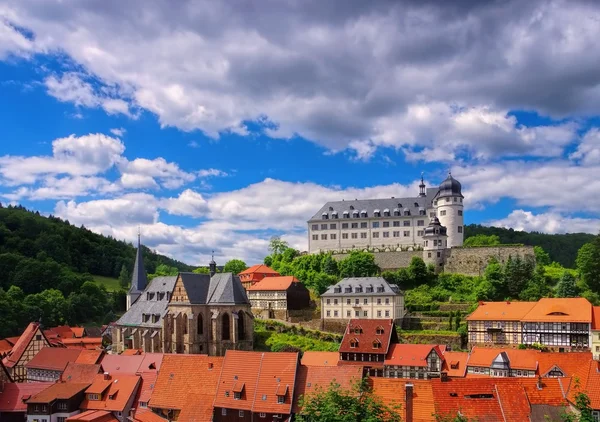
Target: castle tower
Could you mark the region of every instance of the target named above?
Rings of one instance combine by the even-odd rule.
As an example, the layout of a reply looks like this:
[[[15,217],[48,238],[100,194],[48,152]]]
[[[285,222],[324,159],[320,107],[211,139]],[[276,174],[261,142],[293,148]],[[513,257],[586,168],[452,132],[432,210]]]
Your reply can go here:
[[[423,237],[424,241],[424,248],[423,259],[425,263],[434,265],[436,273],[442,271],[445,260],[445,253],[447,246],[448,239],[447,232],[447,228],[442,225],[437,217],[433,217],[429,225],[425,228]]]
[[[146,288],[147,284],[147,278],[144,266],[143,260],[143,256],[141,246],[140,234],[138,231],[138,245],[136,254],[136,258],[132,274],[131,287],[127,295],[126,302],[126,309],[129,310],[131,306],[138,298]]]
[[[438,218],[441,225],[446,227],[447,231],[447,247],[449,248],[463,245],[464,233],[463,201],[464,197],[461,192],[461,185],[449,172],[448,176],[440,185],[438,193],[434,199],[434,207]]]

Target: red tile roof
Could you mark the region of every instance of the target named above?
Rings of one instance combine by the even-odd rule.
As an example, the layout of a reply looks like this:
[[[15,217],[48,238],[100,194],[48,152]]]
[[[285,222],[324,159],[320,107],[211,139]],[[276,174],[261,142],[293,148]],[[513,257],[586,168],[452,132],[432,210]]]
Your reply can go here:
[[[476,310],[469,315],[466,320],[476,321],[480,320],[505,321],[520,321],[536,304],[536,302],[516,302],[507,301],[503,302],[480,302]]]
[[[478,346],[472,348],[470,356],[466,366],[485,367],[489,368],[496,357],[503,352],[507,355],[512,369],[537,370],[538,364],[538,357],[542,353],[536,350],[526,349],[525,350],[506,348],[491,348],[477,347]]]
[[[369,382],[372,386],[374,394],[379,397],[388,407],[395,408],[399,408],[403,420],[407,420],[406,415],[406,384],[413,384],[413,422],[431,422],[436,421],[432,386],[431,382],[422,380],[395,379],[387,378],[369,378]]]
[[[167,420],[154,413],[148,409],[136,409],[134,419],[134,421],[139,422],[167,422]]]
[[[210,357],[206,355],[186,355],[166,354],[162,362],[161,370],[157,378],[153,393],[149,401],[148,406],[154,409],[177,409],[181,410],[178,420],[182,422],[195,420],[197,421],[212,420],[212,407],[223,362],[223,357]]]
[[[567,378],[578,374],[581,370],[581,368],[588,368],[592,358],[592,352],[568,352],[564,353],[552,352],[543,352],[538,355],[538,371],[540,376],[547,376],[548,372],[555,367],[557,367],[564,373]]]
[[[426,344],[391,344],[385,360],[385,365],[404,366],[412,366],[423,367],[427,366],[427,357],[432,351],[438,355],[443,360],[443,356],[438,345]]]
[[[80,354],[80,350],[51,347],[43,347],[25,366],[28,368],[42,369],[56,371],[63,371],[66,367],[68,363],[76,361]]]
[[[563,406],[567,404],[565,397],[568,382],[569,382],[567,378],[541,378],[541,385],[539,384],[540,380],[539,378],[524,378],[518,377],[516,378],[509,378],[508,380],[514,380],[520,384],[526,391],[529,401],[533,405],[540,405]]]
[[[83,383],[87,383],[91,384],[99,373],[101,369],[101,364],[86,364],[80,363],[74,362],[76,363],[69,363],[66,367],[61,376],[61,381],[64,382]]]
[[[119,373],[134,374],[137,372],[145,358],[144,355],[127,356],[119,355],[112,355],[108,354],[104,356],[101,362],[102,367],[105,372],[114,373]]]
[[[339,352],[364,353],[372,353],[387,354],[390,344],[391,337],[394,327],[393,320],[389,319],[351,319],[347,325],[343,339],[340,345]],[[351,347],[352,341],[358,341],[358,347]],[[382,334],[377,334],[378,328],[383,329]],[[374,343],[379,343],[380,347],[374,349]]]
[[[71,327],[71,330],[76,338],[80,338],[84,337],[84,333],[85,329],[84,327]]]
[[[252,266],[245,270],[239,273],[238,275],[252,274],[257,273],[265,274],[280,275],[278,272],[263,264],[258,264],[253,266]]]
[[[24,400],[39,393],[53,384],[49,382],[38,382],[34,383],[5,383],[3,392],[0,392],[0,412],[26,412],[27,406]]]
[[[301,364],[298,368],[295,386],[293,406],[292,409],[293,413],[298,413],[299,409],[299,401],[301,397],[309,395],[317,391],[317,387],[323,389],[327,389],[332,382],[338,384],[343,390],[349,390],[353,388],[353,383],[358,382],[362,379],[362,366],[310,366]]]
[[[81,409],[92,410],[123,411],[127,405],[132,396],[136,394],[140,381],[140,376],[134,375],[123,375],[119,374],[111,375],[109,380],[105,380],[103,374],[99,374],[92,385],[86,390],[86,394],[101,394],[101,400],[84,400],[81,405]]]
[[[537,322],[537,321],[548,322],[571,322],[592,323],[592,305],[587,299],[579,297],[577,298],[542,298],[536,304],[522,319],[522,321]]]
[[[47,331],[53,332],[57,334],[60,338],[73,338],[74,334],[71,328],[71,327],[64,325],[66,326],[59,326],[51,328],[50,327]]]
[[[139,402],[143,402],[148,403],[150,399],[154,389],[156,382],[158,374],[156,373],[145,373],[141,375],[142,379],[136,400],[134,402],[134,407],[139,408]]]
[[[18,364],[23,354],[38,331],[38,330],[47,343],[47,340],[39,328],[39,323],[30,323],[13,347],[10,353],[4,358],[3,362],[6,367],[11,368]],[[47,345],[49,346],[49,342]]]
[[[119,420],[113,416],[112,412],[101,410],[89,410],[76,415],[72,416],[67,419],[67,422],[75,421],[88,422],[119,422]]]
[[[55,400],[64,400],[69,399],[88,388],[90,384],[86,383],[55,383],[38,393],[32,396],[26,403],[49,403]]]
[[[102,337],[85,337],[83,338],[75,338],[63,339],[61,340],[62,344],[68,348],[89,349],[97,349],[101,348],[102,344]]]
[[[444,355],[444,360],[442,370],[447,373],[448,376],[453,377],[464,377],[466,373],[467,365],[467,361],[469,357],[469,353],[465,352],[459,352],[445,351],[443,355]]]
[[[527,395],[524,389],[520,384],[513,382],[502,382],[500,383],[496,383],[495,388],[498,399],[504,420],[512,422],[530,422],[530,417],[531,410]]]
[[[600,306],[593,306],[592,311],[592,325],[591,329],[594,330],[600,330]]]
[[[214,403],[215,407],[243,410],[248,410],[256,412],[290,414],[291,410],[298,359],[298,353],[275,352],[269,353],[228,350],[225,356]],[[240,385],[242,390],[241,399],[236,400],[233,392]],[[284,404],[278,404],[277,394],[284,395]]]
[[[12,350],[13,344],[11,343],[6,339],[1,339],[0,342],[0,356],[6,354]]]
[[[125,349],[121,354],[121,355],[126,356],[131,356],[140,355],[143,353],[142,349]]]
[[[155,373],[159,371],[164,357],[164,353],[145,353],[141,355],[143,358],[138,368],[137,373]]]
[[[327,352],[305,351],[301,359],[301,364],[308,366],[337,366],[339,359],[339,352]]]
[[[270,276],[264,278],[246,290],[251,291],[282,291],[286,290],[294,283],[298,283],[300,282],[296,277],[292,276]]]
[[[99,363],[103,356],[104,351],[100,350],[81,350],[79,356],[76,360],[75,363],[94,364]]]

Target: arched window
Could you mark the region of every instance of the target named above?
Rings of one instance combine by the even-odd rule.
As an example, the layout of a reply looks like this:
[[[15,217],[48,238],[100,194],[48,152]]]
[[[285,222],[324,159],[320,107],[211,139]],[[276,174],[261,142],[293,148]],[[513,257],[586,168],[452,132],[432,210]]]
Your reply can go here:
[[[222,340],[230,340],[230,320],[229,316],[226,312],[222,317]]]
[[[239,340],[243,340],[245,336],[244,316],[244,312],[240,310],[238,313],[238,324],[237,328],[238,334],[238,338]]]
[[[202,335],[203,333],[203,318],[201,314],[198,315],[197,326],[197,334]]]
[[[188,334],[188,319],[186,314],[183,314],[183,333],[184,335]]]

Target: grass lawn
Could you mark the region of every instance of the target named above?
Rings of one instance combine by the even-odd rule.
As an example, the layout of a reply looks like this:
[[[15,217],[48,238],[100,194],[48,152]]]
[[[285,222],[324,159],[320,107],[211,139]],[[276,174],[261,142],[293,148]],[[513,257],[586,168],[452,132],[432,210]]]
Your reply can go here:
[[[101,276],[93,275],[94,282],[105,287],[107,291],[117,291],[121,289],[121,287],[118,279],[114,278]]]

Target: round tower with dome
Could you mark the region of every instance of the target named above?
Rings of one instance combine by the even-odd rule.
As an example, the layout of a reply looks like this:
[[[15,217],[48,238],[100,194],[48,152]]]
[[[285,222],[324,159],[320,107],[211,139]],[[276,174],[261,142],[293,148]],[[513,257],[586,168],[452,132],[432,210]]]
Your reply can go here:
[[[464,196],[462,195],[460,182],[453,178],[449,171],[448,177],[440,184],[438,192],[434,198],[433,205],[440,224],[446,228],[447,236],[447,248],[462,246],[464,238],[464,223],[463,202]]]

